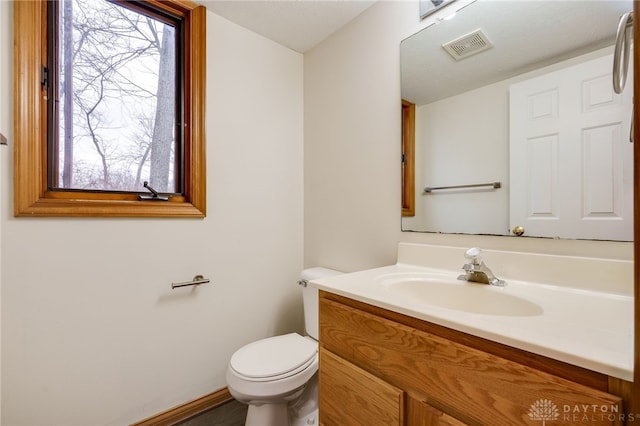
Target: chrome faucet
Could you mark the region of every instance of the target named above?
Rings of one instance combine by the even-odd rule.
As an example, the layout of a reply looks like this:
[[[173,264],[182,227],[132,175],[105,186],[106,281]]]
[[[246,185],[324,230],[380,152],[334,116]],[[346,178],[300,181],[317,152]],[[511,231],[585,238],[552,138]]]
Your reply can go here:
[[[464,280],[470,282],[474,282],[493,285],[496,286],[507,286],[506,282],[497,278],[481,259],[481,249],[476,247],[467,250],[463,256],[470,261],[464,264],[462,268],[466,273],[458,276],[458,280]]]

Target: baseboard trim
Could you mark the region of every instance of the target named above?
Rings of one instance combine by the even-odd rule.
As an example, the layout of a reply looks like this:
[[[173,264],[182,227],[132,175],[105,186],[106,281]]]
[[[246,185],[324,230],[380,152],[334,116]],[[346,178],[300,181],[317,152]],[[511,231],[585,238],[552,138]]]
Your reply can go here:
[[[186,420],[194,416],[224,403],[233,399],[226,387],[191,401],[175,407],[129,426],[170,426],[182,421]]]

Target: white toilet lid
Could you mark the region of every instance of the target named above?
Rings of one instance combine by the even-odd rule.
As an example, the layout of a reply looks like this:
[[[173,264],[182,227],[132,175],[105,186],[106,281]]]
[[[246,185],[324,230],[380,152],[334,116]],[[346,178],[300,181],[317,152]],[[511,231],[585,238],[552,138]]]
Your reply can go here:
[[[262,339],[249,344],[236,351],[231,358],[230,365],[234,370],[245,377],[258,379],[279,376],[296,369],[309,362],[316,354],[318,349],[317,342],[295,333]]]

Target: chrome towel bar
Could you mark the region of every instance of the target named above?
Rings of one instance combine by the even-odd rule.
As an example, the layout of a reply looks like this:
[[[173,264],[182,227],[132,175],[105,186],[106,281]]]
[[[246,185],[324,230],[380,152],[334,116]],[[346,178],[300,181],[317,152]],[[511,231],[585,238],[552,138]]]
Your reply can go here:
[[[633,11],[624,14],[620,19],[616,35],[616,40],[614,52],[613,75],[613,85],[615,93],[620,94],[624,89],[626,82],[628,70],[630,66],[630,53],[633,34]]]
[[[431,187],[425,187],[424,190],[425,193],[429,193],[433,191],[439,190],[454,189],[473,188],[484,187],[491,187],[495,189],[501,188],[501,182],[494,182],[490,183],[477,184],[459,185],[453,186]]]
[[[180,287],[191,286],[209,283],[211,279],[205,278],[201,275],[197,275],[195,276],[194,276],[193,280],[184,282],[176,283],[172,283],[172,289],[178,288]]]
[[[616,39],[614,51],[613,68],[613,86],[615,93],[620,94],[622,93],[626,83],[628,70],[631,65],[630,53],[632,44],[633,34],[634,11],[631,11],[624,14],[620,19],[616,35]],[[632,107],[629,137],[629,142],[634,143],[634,112]]]

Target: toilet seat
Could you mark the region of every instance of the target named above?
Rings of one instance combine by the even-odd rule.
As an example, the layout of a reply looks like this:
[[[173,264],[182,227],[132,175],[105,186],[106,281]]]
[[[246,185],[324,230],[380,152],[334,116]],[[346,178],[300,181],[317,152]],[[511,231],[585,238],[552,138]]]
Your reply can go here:
[[[260,382],[279,380],[296,374],[306,369],[316,361],[318,349],[317,342],[309,338],[304,337],[296,333],[289,334],[262,339],[249,344],[241,348],[232,355],[230,362],[230,367],[235,373],[247,381]]]

